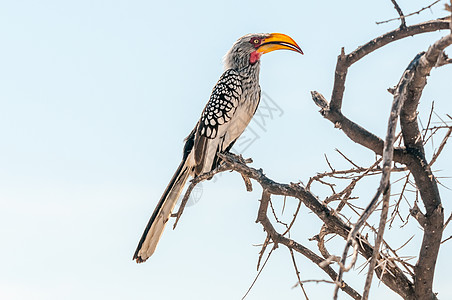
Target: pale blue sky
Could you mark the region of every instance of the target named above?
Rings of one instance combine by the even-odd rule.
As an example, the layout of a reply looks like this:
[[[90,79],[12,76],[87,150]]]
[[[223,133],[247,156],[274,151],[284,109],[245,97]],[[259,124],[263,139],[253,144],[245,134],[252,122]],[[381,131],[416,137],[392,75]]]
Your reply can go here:
[[[282,182],[303,180],[325,169],[324,152],[330,157],[338,168],[346,165],[333,150],[339,148],[363,164],[371,163],[373,155],[350,141],[321,116],[310,98],[310,89],[330,95],[336,58],[343,45],[349,51],[398,25],[394,23],[377,26],[374,22],[397,16],[390,1],[309,1],[195,1],[16,1],[0,3],[0,225],[0,299],[240,299],[254,279],[259,248],[252,245],[262,243],[265,237],[260,225],[255,224],[260,188],[248,194],[238,174],[225,174],[213,182],[204,182],[200,200],[186,210],[175,232],[168,227],[154,256],[141,266],[132,262],[132,255],[148,219],[180,160],[183,139],[196,123],[215,83],[223,71],[222,57],[238,37],[251,32],[283,32],[294,38],[305,52],[304,57],[288,51],[275,52],[262,57],[261,87],[284,112],[267,123],[264,129],[250,123],[260,138],[244,151],[272,178]],[[344,113],[380,136],[384,135],[391,97],[386,88],[395,85],[410,60],[445,32],[409,38],[374,53],[350,69],[344,101]],[[275,251],[248,299],[302,299],[300,289],[290,289],[296,280],[287,249],[282,248]],[[451,66],[432,71],[421,105],[424,121],[432,100],[440,116],[452,112],[450,93]],[[443,246],[435,288],[441,299],[451,298],[449,270],[452,266],[450,258],[444,254],[452,250],[450,241]],[[315,245],[306,239],[317,233],[318,220],[303,207],[294,237],[315,250]],[[326,278],[320,270],[301,256],[297,256],[302,279]],[[331,285],[306,284],[311,299],[330,299]],[[452,176],[452,167],[446,159],[452,154],[448,144],[445,155],[436,164],[442,176]],[[439,5],[409,20],[410,24],[445,14]],[[427,1],[399,1],[406,13],[431,3]],[[370,183],[360,188],[363,206],[376,188]],[[441,188],[446,214],[450,213],[452,192]],[[362,275],[346,277],[355,289],[362,290]],[[371,298],[389,294],[386,288],[375,283]],[[406,254],[415,255],[421,236],[418,232]],[[401,233],[419,230],[412,221]],[[403,244],[399,236],[393,234],[394,248]],[[316,185],[314,192],[324,197],[325,191]],[[287,210],[294,207],[296,201],[288,201]]]

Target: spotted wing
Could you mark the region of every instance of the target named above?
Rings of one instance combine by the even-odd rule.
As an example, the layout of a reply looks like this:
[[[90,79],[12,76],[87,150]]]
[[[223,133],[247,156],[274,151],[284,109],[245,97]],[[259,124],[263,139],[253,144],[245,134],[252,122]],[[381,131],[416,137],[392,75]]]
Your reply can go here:
[[[234,70],[227,70],[220,78],[213,90],[209,101],[203,111],[198,129],[199,135],[212,139],[216,137],[218,133],[218,127],[229,121],[232,117],[238,105],[240,96],[242,92],[241,76]]]
[[[225,138],[218,136],[219,128],[230,121],[236,110],[239,104],[239,101],[242,94],[242,84],[241,77],[236,71],[231,69],[224,72],[223,74],[213,89],[210,99],[203,111],[197,127],[197,133],[195,138],[194,153],[196,165],[195,172],[196,174],[200,174],[205,165],[209,160],[208,158],[206,163],[206,156],[211,156],[208,154],[216,153],[218,144],[213,142],[216,139]],[[215,149],[210,149],[210,148],[215,145]]]

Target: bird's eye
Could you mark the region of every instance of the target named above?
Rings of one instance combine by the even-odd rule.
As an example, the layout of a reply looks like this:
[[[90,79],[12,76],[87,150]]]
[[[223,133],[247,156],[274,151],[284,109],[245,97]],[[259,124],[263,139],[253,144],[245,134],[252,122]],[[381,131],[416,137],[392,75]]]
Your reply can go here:
[[[254,37],[250,39],[249,42],[249,43],[253,45],[253,47],[257,49],[261,44],[262,42],[262,40],[258,38]]]

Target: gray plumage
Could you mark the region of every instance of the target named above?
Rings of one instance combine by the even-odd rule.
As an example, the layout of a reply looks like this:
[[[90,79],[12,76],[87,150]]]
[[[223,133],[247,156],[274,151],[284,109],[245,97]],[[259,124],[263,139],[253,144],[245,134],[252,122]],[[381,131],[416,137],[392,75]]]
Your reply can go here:
[[[259,48],[256,41],[261,43],[272,34],[250,34],[239,39],[232,47],[224,57],[225,71],[215,86],[197,124],[185,141],[183,160],[163,194],[150,219],[141,238],[133,258],[139,263],[147,260],[154,252],[166,224],[173,210],[186,182],[189,177],[195,177],[203,173],[213,170],[220,162],[217,153],[228,151],[243,132],[249,123],[258,106],[260,98],[259,73],[260,67],[260,54],[255,51]]]

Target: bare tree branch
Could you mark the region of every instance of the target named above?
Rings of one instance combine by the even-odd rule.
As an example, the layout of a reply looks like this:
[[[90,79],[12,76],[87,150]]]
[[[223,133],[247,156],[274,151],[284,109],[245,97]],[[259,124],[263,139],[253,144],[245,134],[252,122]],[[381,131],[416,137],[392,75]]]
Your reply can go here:
[[[368,131],[359,125],[350,120],[345,116],[339,110],[325,109],[322,108],[321,113],[324,117],[332,122],[335,126],[335,127],[340,129],[353,141],[369,149],[379,155],[383,155],[383,140],[378,137],[372,133]],[[394,149],[394,161],[401,163],[406,163],[402,149]],[[312,97],[315,103],[328,103],[322,94],[316,91],[311,91]]]
[[[439,20],[430,21],[406,27],[405,29],[399,28],[374,39],[346,55],[344,49],[342,49],[337,62],[335,74],[335,79],[329,109],[333,111],[340,111],[342,106],[342,100],[345,87],[345,81],[348,68],[353,64],[368,54],[394,41],[418,34],[435,31],[443,29],[449,29],[450,23],[443,19],[437,19]]]
[[[370,202],[367,207],[353,227],[348,238],[342,257],[341,261],[344,265],[347,256],[348,250],[352,242],[368,218],[372,213],[376,207],[377,202],[381,194],[387,194],[383,201],[383,206],[387,208],[383,211],[376,243],[374,250],[374,254],[369,264],[369,270],[363,295],[363,299],[367,299],[369,293],[373,272],[378,254],[382,236],[386,222],[386,218],[388,209],[390,182],[390,177],[392,165],[394,144],[396,135],[395,132],[400,112],[405,100],[407,86],[414,76],[414,70],[417,63],[421,57],[421,55],[417,55],[407,68],[395,91],[393,104],[391,110],[387,128],[387,135],[384,143],[383,162],[383,170],[379,187],[376,193]],[[340,269],[338,281],[340,281],[343,273]],[[335,300],[337,297],[337,288],[335,291]]]
[[[418,14],[427,9],[429,9],[436,4],[442,0],[436,0],[436,1],[429,5],[420,9],[419,10],[404,16],[403,19],[404,20],[406,20],[404,19],[413,15]],[[400,10],[399,15],[400,17],[387,20],[383,21],[376,22],[377,25],[381,24],[386,23],[397,20],[402,19],[401,11]],[[394,1],[393,2],[394,4]]]
[[[290,252],[293,264],[297,278],[297,283],[295,286],[299,285],[302,290],[303,293],[306,299],[307,300],[309,300],[309,297],[308,297],[303,285],[303,281],[302,283],[299,273],[300,275],[300,273],[297,266],[294,255],[292,248],[289,248],[289,252]]]
[[[270,200],[270,193],[264,188],[262,195],[260,207],[259,208],[257,221],[262,224],[265,230],[270,236],[276,245],[280,243],[285,245],[285,246],[298,252],[302,254],[313,262],[318,265],[327,273],[330,278],[334,280],[337,276],[336,272],[329,266],[320,266],[323,261],[323,259],[307,248],[298,243],[279,234],[275,229],[268,218],[267,215],[268,204]],[[353,289],[344,282],[342,282],[341,289],[348,294],[354,299],[361,299],[361,296]]]
[[[225,169],[237,171],[249,178],[257,181],[267,193],[275,195],[282,195],[299,199],[301,201],[325,223],[329,230],[334,232],[345,239],[348,237],[350,229],[337,215],[326,206],[319,201],[317,197],[297,184],[283,184],[275,182],[264,175],[263,170],[257,170],[246,165],[246,161],[241,158],[229,153],[219,154],[226,166]],[[382,279],[385,284],[403,297],[409,299],[413,293],[413,287],[411,283],[400,268],[394,264],[389,266],[390,270]],[[323,259],[305,247],[296,242],[281,235],[271,226],[266,231],[271,237],[275,244],[281,243],[288,247],[292,247],[296,251],[302,254],[317,264],[321,263]],[[373,248],[364,237],[359,236],[358,251],[366,258],[370,258],[373,252]],[[262,214],[267,211],[261,207],[258,214],[258,220],[266,229],[268,217]],[[328,269],[327,273],[332,279],[336,279],[337,273]],[[376,269],[377,274],[382,274],[383,270],[381,267]],[[260,220],[264,220],[263,224]]]
[[[416,66],[414,76],[407,88],[407,98],[402,108],[400,119],[404,143],[411,161],[406,165],[412,173],[419,191],[426,210],[424,226],[424,235],[418,261],[415,267],[415,295],[421,299],[436,298],[432,290],[434,272],[442,236],[444,217],[444,213],[439,192],[435,178],[425,157],[424,145],[417,121],[417,109],[422,92],[427,82],[427,77],[434,66],[436,66],[438,59],[446,47],[452,44],[452,34],[449,34],[436,42],[424,53]]]
[[[402,29],[406,28],[406,24],[405,17],[400,7],[396,1],[395,0],[391,0],[392,4],[393,2],[394,7],[399,15],[400,16],[399,19],[401,20],[401,24],[400,28]]]
[[[341,113],[342,99],[345,87],[345,81],[348,67],[369,53],[393,41],[404,37],[407,31],[413,34],[432,31],[432,22],[428,22],[416,25],[398,29],[379,37],[360,47],[347,56],[343,48],[337,62],[333,92],[329,103],[319,92],[311,92],[313,100],[321,109],[321,114],[339,128],[352,140],[387,158],[391,155],[391,159],[386,159],[385,162],[391,164],[392,160],[406,164],[414,176],[416,183],[420,184],[419,180],[426,164],[423,148],[423,142],[417,124],[417,118],[413,116],[416,111],[419,98],[426,83],[426,77],[433,66],[438,65],[439,58],[444,57],[443,49],[449,45],[452,38],[448,35],[437,42],[425,53],[419,54],[412,62],[405,73],[403,78],[396,89],[390,91],[396,94],[394,99],[399,101],[396,111],[392,110],[391,116],[388,128],[388,133],[395,125],[400,112],[401,123],[406,152],[402,149],[393,149],[394,135],[389,133],[383,146],[383,141],[379,138],[348,119]],[[383,168],[382,178],[379,189],[351,232],[342,256],[341,262],[344,263],[348,252],[348,248],[358,231],[372,212],[380,194],[385,192],[389,185],[390,164]],[[434,268],[421,278],[429,279],[429,285],[424,285],[423,289],[419,288],[416,292],[423,297],[428,297],[432,296],[431,286],[432,280],[428,276],[434,273]],[[421,188],[421,196],[433,192],[433,198],[437,199],[436,204],[440,203],[435,180],[435,185],[431,187],[426,186],[423,194]],[[449,22],[444,19],[436,21],[437,29],[452,28]],[[443,221],[442,210],[436,205],[437,210],[433,211],[440,215],[436,223]],[[441,237],[441,231],[435,225],[436,238]],[[338,282],[342,279],[343,270],[342,267],[339,271]],[[422,164],[414,162],[416,157],[422,157]],[[433,177],[428,167],[427,172],[431,182]],[[432,201],[422,199],[425,205],[431,204]],[[435,240],[435,247],[439,248],[439,241]],[[412,149],[419,153],[414,158]],[[337,298],[337,288],[333,297]],[[437,258],[437,254],[433,253],[433,257]],[[393,1],[397,9],[398,5]],[[402,15],[400,7],[398,11]],[[390,153],[386,151],[388,146]],[[416,86],[417,90],[411,87]],[[409,104],[414,101],[414,105]]]

